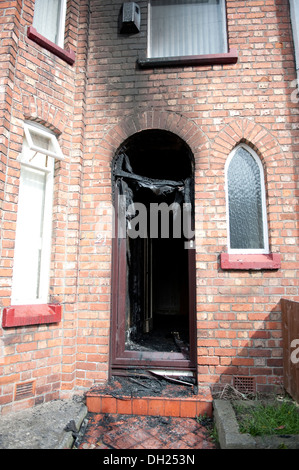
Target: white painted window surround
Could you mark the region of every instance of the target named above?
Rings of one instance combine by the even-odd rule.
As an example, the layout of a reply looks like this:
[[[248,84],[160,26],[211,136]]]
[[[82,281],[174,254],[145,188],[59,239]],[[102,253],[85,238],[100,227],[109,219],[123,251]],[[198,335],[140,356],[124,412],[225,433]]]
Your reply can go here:
[[[235,254],[239,253],[248,254],[269,254],[268,230],[264,176],[263,167],[260,158],[248,145],[242,144],[233,149],[226,162],[225,169],[225,183],[226,195],[228,246],[228,253]]]
[[[25,131],[22,152],[19,157],[21,165],[16,233],[11,302],[16,305],[46,304],[48,300],[52,229],[52,216],[54,169],[55,157],[62,160],[63,156],[55,135],[44,128],[26,123],[24,127]]]

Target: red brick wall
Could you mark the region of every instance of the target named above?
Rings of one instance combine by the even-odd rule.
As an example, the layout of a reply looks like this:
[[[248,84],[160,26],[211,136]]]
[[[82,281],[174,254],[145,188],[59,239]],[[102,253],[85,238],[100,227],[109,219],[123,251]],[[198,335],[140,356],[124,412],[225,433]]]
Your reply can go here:
[[[146,2],[140,2],[142,21],[140,35],[117,36],[117,16],[122,2],[114,1],[107,5],[92,1],[90,22],[89,53],[89,77],[86,98],[87,107],[86,120],[85,185],[88,190],[82,201],[81,223],[90,228],[82,242],[82,254],[89,254],[80,265],[85,300],[92,299],[96,291],[101,305],[101,319],[96,305],[91,313],[80,305],[79,318],[90,333],[105,338],[111,311],[106,284],[110,286],[110,246],[94,249],[94,228],[97,221],[96,206],[102,201],[111,201],[110,163],[117,149],[128,137],[141,130],[153,128],[167,129],[177,134],[187,142],[195,156],[196,196],[198,225],[203,231],[202,239],[197,241],[197,280],[198,376],[201,383],[232,383],[232,375],[251,375],[256,378],[258,389],[267,391],[281,380],[282,366],[280,297],[297,298],[297,272],[298,252],[296,240],[297,182],[295,168],[297,106],[290,102],[290,82],[296,78],[294,64],[288,2],[261,1],[245,2],[227,1],[229,44],[239,52],[238,65],[195,67],[156,68],[141,70],[136,67],[136,59],[145,55],[147,39],[147,13]],[[226,250],[226,216],[224,182],[224,163],[231,150],[240,142],[245,142],[257,151],[265,167],[270,240],[271,251],[282,255],[282,268],[277,271],[238,272],[221,270],[219,266],[219,254]],[[107,362],[107,348],[94,346],[95,338],[81,337],[86,349],[98,354],[82,365],[82,376],[90,386],[94,379],[102,381]],[[97,291],[98,276],[104,285]],[[87,275],[91,268],[96,282]]]
[[[10,307],[12,275],[20,166],[16,159],[22,147],[24,120],[36,121],[56,132],[66,160],[56,163],[53,214],[53,245],[52,249],[50,301],[63,303],[63,319],[59,324],[0,329],[0,407],[6,412],[56,398],[73,387],[75,378],[76,327],[77,259],[80,220],[81,172],[83,149],[85,67],[87,39],[86,19],[88,15],[88,2],[68,2],[66,33],[66,47],[76,50],[76,64],[71,66],[27,38],[27,27],[32,25],[34,2],[26,1],[1,2],[0,8],[1,28],[0,38],[1,52],[1,120],[2,147],[1,152],[1,214],[1,281],[0,285],[1,307]],[[34,382],[35,392],[33,396],[20,401],[15,401],[15,384]]]
[[[190,147],[195,157],[196,199],[196,223],[201,236],[196,243],[197,277],[197,317],[198,383],[212,385],[231,383],[234,375],[255,376],[259,391],[268,391],[282,380],[281,316],[280,301],[282,297],[298,300],[298,185],[296,162],[298,155],[298,105],[291,102],[291,82],[296,79],[288,0],[227,1],[229,46],[238,50],[239,58],[237,65],[226,65],[139,69],[135,60],[145,55],[147,40],[147,1],[141,1],[141,32],[136,35],[119,35],[116,28],[121,1],[68,1],[67,45],[76,51],[75,65],[70,66],[28,39],[25,28],[32,23],[33,1],[1,2],[0,9],[1,70],[0,119],[1,135],[0,200],[2,205],[1,262],[1,307],[9,307],[20,166],[16,161],[22,140],[22,124],[25,118],[36,120],[59,133],[59,141],[67,158],[57,165],[55,176],[51,300],[63,303],[63,318],[59,324],[7,329],[0,331],[0,344],[4,357],[0,369],[0,404],[4,412],[68,394],[107,380],[109,368],[109,342],[111,307],[111,219],[107,217],[107,240],[98,244],[97,234],[100,208],[111,203],[111,162],[118,148],[128,137],[141,130],[156,128],[168,130],[180,136]],[[226,248],[227,231],[224,183],[224,164],[231,150],[240,142],[245,142],[256,150],[265,168],[270,245],[272,253],[281,253],[281,269],[274,271],[227,271],[220,268],[219,256]],[[36,379],[35,396],[15,403],[13,395],[15,384]]]

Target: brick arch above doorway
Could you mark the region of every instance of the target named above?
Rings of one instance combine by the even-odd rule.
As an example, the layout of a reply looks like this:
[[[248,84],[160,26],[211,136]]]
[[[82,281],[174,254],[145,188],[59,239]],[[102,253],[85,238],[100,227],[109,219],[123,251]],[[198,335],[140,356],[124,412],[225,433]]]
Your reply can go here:
[[[111,128],[103,138],[100,147],[100,153],[111,161],[114,157],[116,152],[123,143],[127,139],[134,134],[145,130],[154,129],[165,130],[175,134],[185,141],[190,148],[194,156],[195,162],[200,161],[201,165],[209,160],[210,142],[206,135],[195,122],[179,114],[165,111],[148,110],[143,112],[128,116]]]

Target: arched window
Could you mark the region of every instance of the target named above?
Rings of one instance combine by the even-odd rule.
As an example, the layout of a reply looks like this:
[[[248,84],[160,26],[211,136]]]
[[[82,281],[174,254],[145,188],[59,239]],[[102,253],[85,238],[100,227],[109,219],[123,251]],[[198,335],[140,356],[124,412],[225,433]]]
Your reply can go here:
[[[228,253],[269,253],[267,222],[266,204],[263,167],[259,158],[253,150],[248,146],[242,144],[235,148],[227,160],[225,169],[226,179],[226,188],[228,231]]]

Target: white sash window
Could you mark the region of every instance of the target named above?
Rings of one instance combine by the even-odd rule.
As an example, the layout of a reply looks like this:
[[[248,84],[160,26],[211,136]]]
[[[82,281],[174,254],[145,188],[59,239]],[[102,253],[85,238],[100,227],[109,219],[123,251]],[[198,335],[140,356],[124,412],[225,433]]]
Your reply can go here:
[[[150,58],[218,54],[228,52],[227,39],[225,0],[149,0],[149,44],[148,57]]]
[[[54,134],[46,130],[36,126],[25,124],[25,132],[22,153],[19,158],[21,165],[17,220],[12,290],[12,304],[19,305],[47,303],[48,298],[51,246],[51,238],[54,168],[54,158],[64,158]]]

